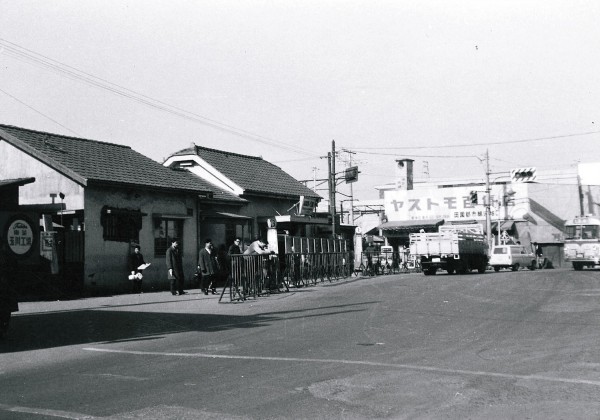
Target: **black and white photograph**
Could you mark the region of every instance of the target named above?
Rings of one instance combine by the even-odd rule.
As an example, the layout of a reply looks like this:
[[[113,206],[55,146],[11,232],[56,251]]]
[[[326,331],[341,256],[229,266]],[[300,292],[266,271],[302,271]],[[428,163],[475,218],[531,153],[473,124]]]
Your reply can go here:
[[[0,1],[0,419],[24,419],[279,419],[600,419],[600,2],[551,0],[381,0],[234,0]]]

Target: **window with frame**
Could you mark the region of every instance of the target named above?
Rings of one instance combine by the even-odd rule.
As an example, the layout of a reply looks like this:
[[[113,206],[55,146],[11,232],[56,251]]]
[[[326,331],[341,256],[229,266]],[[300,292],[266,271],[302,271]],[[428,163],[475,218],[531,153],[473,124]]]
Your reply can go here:
[[[183,250],[183,220],[177,219],[156,218],[154,221],[154,253],[155,257],[163,257],[166,255],[166,251],[171,245],[173,239],[176,238],[179,240],[179,244],[180,250]]]
[[[101,224],[103,228],[103,239],[106,241],[113,241],[122,242],[139,241],[139,232],[142,227],[142,214],[140,210],[123,209],[104,206],[101,211]]]
[[[253,237],[250,223],[245,221],[243,222],[235,221],[237,222],[230,222],[225,224],[225,244],[233,244],[234,239],[238,237],[242,239],[240,246],[243,246],[244,241],[251,241],[252,237]]]

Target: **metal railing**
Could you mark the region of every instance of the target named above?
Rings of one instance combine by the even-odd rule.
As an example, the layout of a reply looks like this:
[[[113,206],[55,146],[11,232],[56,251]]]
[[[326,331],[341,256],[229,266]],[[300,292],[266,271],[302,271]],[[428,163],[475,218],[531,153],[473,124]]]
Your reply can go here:
[[[361,265],[354,271],[358,275],[359,273],[365,276],[372,276],[388,274],[394,274],[414,272],[420,272],[420,265],[418,261],[409,258],[408,254],[402,254],[398,252],[377,252],[370,251],[361,253]]]
[[[352,259],[349,252],[333,252],[331,253],[293,253],[281,255],[273,254],[245,255],[232,255],[230,261],[230,270],[227,283],[222,292],[219,301],[223,299],[224,295],[228,292],[230,301],[240,301],[279,292],[289,292],[289,286],[298,287],[313,285],[326,280],[330,282],[343,278],[349,277],[352,273]]]

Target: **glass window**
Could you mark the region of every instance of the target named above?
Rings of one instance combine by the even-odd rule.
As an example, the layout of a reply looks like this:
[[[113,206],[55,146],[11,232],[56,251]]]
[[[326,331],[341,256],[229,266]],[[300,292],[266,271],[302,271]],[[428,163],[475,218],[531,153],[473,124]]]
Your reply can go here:
[[[565,230],[565,234],[567,239],[579,239],[581,236],[581,226],[577,225],[572,225],[570,226],[566,226]]]
[[[141,211],[137,210],[122,209],[105,206],[101,211],[101,224],[103,228],[103,239],[107,241],[130,242],[139,240],[139,232],[142,227],[142,216]]]
[[[154,253],[155,257],[162,257],[166,255],[166,251],[171,244],[172,239],[175,238],[179,239],[179,246],[182,251],[183,249],[183,220],[179,219],[154,219]]]
[[[599,239],[599,227],[596,225],[572,225],[570,226],[566,226],[565,230],[565,234],[567,239]]]
[[[598,239],[598,226],[592,225],[584,225],[582,228],[582,238],[585,239]]]

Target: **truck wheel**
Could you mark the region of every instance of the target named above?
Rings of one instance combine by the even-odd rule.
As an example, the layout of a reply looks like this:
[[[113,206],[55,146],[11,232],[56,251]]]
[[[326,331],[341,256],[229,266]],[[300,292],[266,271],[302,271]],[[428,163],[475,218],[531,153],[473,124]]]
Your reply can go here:
[[[487,266],[485,265],[481,266],[480,266],[477,270],[479,274],[482,274],[486,272],[486,270]]]
[[[531,263],[531,266],[530,264],[529,269],[533,271],[536,270],[537,266],[537,261],[533,260]]]
[[[500,267],[498,266],[494,266],[494,270],[495,272],[499,272],[500,271]]]
[[[574,261],[573,266],[574,270],[579,271],[583,270],[583,266],[584,267],[582,263],[575,263]]]
[[[512,272],[513,271],[518,271],[520,267],[521,266],[517,263],[515,264],[511,267]]]
[[[454,268],[449,268],[446,270],[449,275],[453,275],[455,272]]]

